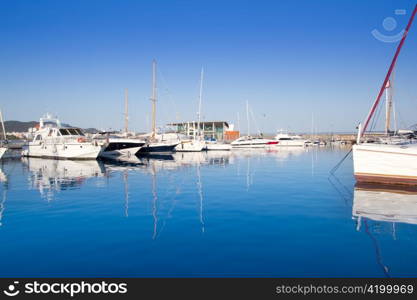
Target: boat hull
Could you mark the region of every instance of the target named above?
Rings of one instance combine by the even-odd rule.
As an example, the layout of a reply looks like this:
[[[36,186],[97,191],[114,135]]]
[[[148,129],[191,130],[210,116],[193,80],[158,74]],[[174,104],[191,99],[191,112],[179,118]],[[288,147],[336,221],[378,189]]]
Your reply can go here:
[[[177,143],[170,143],[164,144],[166,143],[152,143],[144,146],[139,150],[138,154],[155,153],[169,152],[173,152],[175,151],[175,147],[179,144]]]
[[[204,150],[206,146],[206,144],[205,142],[197,141],[185,141],[183,142],[182,142],[175,147],[175,151],[178,152],[200,152]]]
[[[417,144],[395,145],[373,144],[361,144],[353,146],[354,176],[358,182],[367,183],[401,184],[406,185],[417,185]]]
[[[96,159],[100,153],[102,149],[102,147],[98,145],[94,145],[93,143],[73,143],[75,144],[67,143],[58,143],[54,144],[30,144],[24,148],[22,152],[22,156],[42,158],[57,159],[85,160]]]
[[[99,157],[112,159],[117,158],[129,158],[136,155],[136,153],[138,153],[141,148],[142,147],[130,147],[132,148],[127,148],[123,149],[108,151],[102,151],[99,155]]]
[[[230,144],[212,144],[208,143],[206,147],[207,150],[210,151],[230,151],[232,147]]]

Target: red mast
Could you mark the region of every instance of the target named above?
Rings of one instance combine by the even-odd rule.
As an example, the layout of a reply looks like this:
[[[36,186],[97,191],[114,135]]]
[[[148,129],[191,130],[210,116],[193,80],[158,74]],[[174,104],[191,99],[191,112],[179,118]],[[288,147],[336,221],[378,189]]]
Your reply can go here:
[[[397,60],[399,54],[407,36],[415,16],[417,12],[417,5],[416,5],[413,11],[407,26],[405,30],[401,40],[398,46],[390,66],[385,78],[378,95],[367,117],[363,127],[361,130],[360,135],[362,137],[366,130],[370,120],[372,117],[380,101],[382,95],[386,87],[392,72]]]

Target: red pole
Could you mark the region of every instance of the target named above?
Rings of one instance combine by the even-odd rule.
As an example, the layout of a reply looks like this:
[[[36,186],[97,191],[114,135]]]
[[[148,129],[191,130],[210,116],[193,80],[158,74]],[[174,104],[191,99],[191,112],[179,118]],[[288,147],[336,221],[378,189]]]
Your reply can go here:
[[[380,90],[378,95],[367,117],[364,125],[361,131],[360,136],[362,137],[366,130],[370,120],[372,117],[380,101],[382,95],[396,63],[399,54],[407,36],[415,16],[417,12],[417,5],[416,5],[413,11],[407,26],[405,30],[401,40],[398,46],[390,66]]]

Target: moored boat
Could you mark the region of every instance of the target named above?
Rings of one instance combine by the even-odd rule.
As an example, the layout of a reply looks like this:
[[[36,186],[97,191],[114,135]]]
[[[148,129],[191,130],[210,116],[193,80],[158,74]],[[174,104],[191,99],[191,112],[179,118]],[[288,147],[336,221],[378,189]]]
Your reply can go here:
[[[103,148],[98,142],[86,137],[80,128],[63,126],[59,120],[48,115],[44,117],[40,118],[39,129],[35,132],[33,141],[24,146],[22,153],[22,156],[59,159],[96,159]]]
[[[390,143],[390,144],[374,142],[369,144],[363,138],[370,122],[379,104],[384,91],[387,93],[387,103],[391,102],[389,92],[391,88],[391,75],[396,64],[397,59],[407,36],[417,11],[417,5],[416,5],[401,39],[379,92],[376,99],[373,104],[363,125],[359,124],[358,131],[357,144],[353,146],[354,176],[358,182],[372,182],[394,184],[408,184],[417,185],[417,144],[410,141],[408,142]],[[389,120],[390,111],[387,109],[387,119]],[[389,123],[385,126],[388,128]],[[385,133],[389,133],[388,129]]]

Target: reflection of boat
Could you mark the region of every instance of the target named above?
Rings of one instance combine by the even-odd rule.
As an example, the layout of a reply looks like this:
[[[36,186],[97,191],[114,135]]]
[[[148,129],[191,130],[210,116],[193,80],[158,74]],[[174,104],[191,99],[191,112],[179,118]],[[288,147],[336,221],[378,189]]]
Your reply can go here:
[[[413,224],[417,224],[417,189],[415,188],[406,189],[402,188],[394,188],[391,186],[382,186],[361,184],[356,186],[354,192],[352,215],[357,218],[366,218],[377,221],[397,222]]]
[[[39,129],[35,134],[33,141],[28,144],[24,149],[22,153],[24,156],[33,157],[68,159],[96,159],[98,156],[102,148],[96,141],[86,138],[84,134],[80,128],[62,126],[58,119],[53,118],[49,115],[47,115],[40,119]]]
[[[94,160],[79,161],[67,160],[56,160],[36,158],[26,158],[22,160],[28,167],[31,174],[29,179],[32,187],[39,189],[42,193],[45,191],[61,190],[82,185],[87,178],[104,176],[105,172],[103,165],[101,162]]]
[[[279,160],[286,160],[291,157],[300,155],[308,150],[305,149],[307,148],[301,147],[295,147],[289,146],[291,147],[283,147],[266,149],[269,154],[273,154]]]

